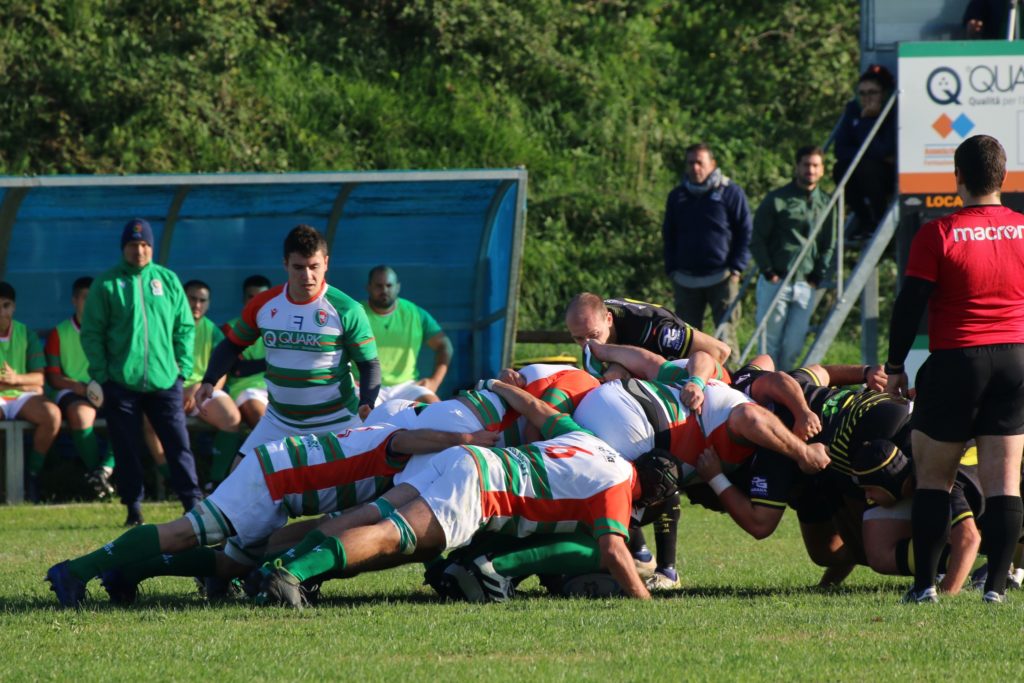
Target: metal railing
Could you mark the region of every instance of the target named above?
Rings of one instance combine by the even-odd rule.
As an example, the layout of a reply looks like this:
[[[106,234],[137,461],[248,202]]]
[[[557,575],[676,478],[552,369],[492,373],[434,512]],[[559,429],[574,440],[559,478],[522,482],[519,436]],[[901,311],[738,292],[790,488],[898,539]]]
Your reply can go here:
[[[814,245],[819,234],[835,211],[832,229],[838,230],[835,260],[835,277],[837,297],[843,299],[844,279],[845,230],[838,228],[845,225],[845,188],[861,160],[895,105],[898,93],[894,92],[887,101],[865,140],[837,185],[826,207],[817,218],[802,249],[791,261],[787,273],[762,318],[758,320],[757,325],[749,341],[742,351],[737,363],[743,365],[757,343],[763,340],[769,318],[784,296],[784,290],[795,278],[797,270],[794,266],[802,261]],[[743,298],[747,289],[760,273],[756,267],[747,272],[736,296],[730,303],[714,333],[715,338],[723,339],[733,312]],[[829,140],[834,140],[835,128]]]

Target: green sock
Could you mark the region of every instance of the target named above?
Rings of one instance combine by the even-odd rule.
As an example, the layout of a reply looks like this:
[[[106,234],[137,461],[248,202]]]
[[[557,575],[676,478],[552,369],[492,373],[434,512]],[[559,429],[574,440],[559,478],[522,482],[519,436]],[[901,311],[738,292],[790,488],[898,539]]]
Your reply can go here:
[[[214,485],[224,480],[228,474],[228,470],[241,444],[241,436],[239,432],[218,431],[214,437],[212,447],[212,460],[210,472],[210,478]]]
[[[112,470],[115,466],[115,462],[113,453],[112,448],[108,443],[107,449],[100,464],[102,467],[107,468]]]
[[[282,563],[286,563],[298,558],[312,551],[317,546],[328,538],[325,534],[318,529],[314,529],[308,533],[297,545],[278,554],[275,559],[280,559]]]
[[[113,541],[91,553],[70,561],[70,572],[83,581],[87,581],[106,569],[120,567],[151,558],[160,554],[160,541],[156,525],[144,524],[129,530]]]
[[[156,465],[158,473],[160,474],[164,481],[170,482],[170,472],[168,464],[165,462]]]
[[[600,553],[596,539],[585,534],[547,534],[531,537],[531,542],[523,547],[503,553],[495,553],[492,559],[492,564],[497,572],[506,577],[513,578],[528,576],[534,574],[566,574],[575,575],[600,571]]]
[[[347,560],[344,548],[339,539],[334,537],[328,537],[303,555],[284,564],[284,569],[301,581],[335,570],[343,570],[347,565]]]
[[[171,554],[159,554],[121,568],[124,577],[128,580],[136,583],[155,576],[214,576],[216,572],[216,549],[209,547],[197,547],[179,553]]]
[[[71,437],[75,448],[85,464],[87,471],[91,472],[97,468],[99,463],[99,455],[98,440],[91,426],[81,430],[71,430]]]
[[[45,460],[45,454],[32,449],[28,459],[28,466],[29,474],[33,476],[37,475],[42,471]]]

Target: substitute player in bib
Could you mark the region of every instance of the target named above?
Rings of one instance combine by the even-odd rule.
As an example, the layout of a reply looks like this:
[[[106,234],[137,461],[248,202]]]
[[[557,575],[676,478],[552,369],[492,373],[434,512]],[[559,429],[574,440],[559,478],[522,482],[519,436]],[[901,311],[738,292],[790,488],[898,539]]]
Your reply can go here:
[[[265,377],[270,403],[266,413],[243,445],[241,452],[250,452],[255,446],[291,435],[340,430],[358,424],[372,409],[379,390],[380,372],[374,339],[362,305],[325,281],[329,260],[326,240],[311,226],[299,225],[290,232],[284,241],[284,261],[289,281],[256,296],[245,306],[241,318],[214,350],[201,387],[196,394],[196,402],[202,405],[212,394],[214,384],[225,375],[245,348],[262,339],[266,349],[267,371]],[[349,362],[354,362],[360,371],[360,398],[356,398]]]
[[[264,414],[269,401],[265,380],[266,360],[266,353],[262,337],[242,352],[229,374],[225,389],[237,406],[243,422],[251,429],[255,427]],[[271,283],[265,276],[257,274],[246,278],[242,284],[243,307],[259,294],[270,289]],[[222,328],[222,332],[226,333],[240,322],[240,317],[227,322]]]
[[[887,366],[890,393],[904,392],[908,383],[903,364],[915,337],[922,312],[928,307],[929,358],[918,372],[912,438],[917,481],[912,516],[915,568],[915,583],[904,599],[908,602],[936,602],[934,580],[939,557],[949,535],[950,517],[949,494],[965,442],[974,436],[978,447],[979,477],[986,496],[986,512],[981,524],[990,566],[983,600],[997,604],[1005,601],[1006,578],[1024,518],[1020,493],[1021,457],[1024,446],[1024,216],[1001,205],[1000,192],[1006,173],[1006,152],[995,138],[979,134],[963,141],[954,154],[955,180],[964,209],[923,225],[913,238],[903,284],[893,308]]]
[[[437,393],[450,365],[453,350],[450,340],[430,314],[409,300],[400,298],[401,284],[395,271],[387,265],[378,265],[369,272],[367,288],[368,298],[364,305],[377,345],[382,374],[379,401],[397,398],[431,403],[439,400]],[[424,343],[434,352],[434,367],[429,377],[418,378],[417,361],[420,350]]]
[[[108,448],[107,453],[101,454],[98,438],[93,428],[98,408],[88,397],[88,386],[91,380],[88,361],[82,348],[80,336],[83,314],[93,277],[80,277],[74,281],[72,288],[72,302],[74,314],[57,325],[48,337],[45,347],[46,364],[45,375],[51,390],[50,395],[59,408],[69,427],[73,443],[86,468],[86,479],[100,499],[113,495],[115,489],[109,481],[114,467],[113,452]]]
[[[291,517],[322,514],[353,507],[378,497],[391,486],[391,480],[415,454],[438,452],[458,444],[493,444],[492,433],[467,434],[429,430],[401,430],[389,424],[372,427],[355,427],[342,432],[294,437],[261,445],[242,462],[217,489],[188,513],[174,521],[158,525],[146,524],[133,529],[92,553],[56,564],[45,575],[62,607],[75,607],[84,599],[87,582],[98,575],[113,602],[133,603],[139,581],[157,575],[235,577],[243,574],[261,561],[268,537]],[[227,541],[223,554],[208,546]]]
[[[516,387],[493,380],[488,385],[515,409],[541,428],[545,440],[530,445],[500,449],[468,447],[453,448],[436,457],[436,469],[375,501],[379,522],[347,528],[337,536],[327,536],[265,577],[261,593],[264,601],[301,606],[300,582],[334,570],[350,575],[436,557],[439,553],[466,545],[478,531],[492,530],[518,537],[539,533],[570,533],[583,528],[598,540],[603,564],[630,597],[650,598],[640,579],[625,542],[633,499],[650,497],[650,503],[675,490],[677,467],[670,458],[642,459],[640,472],[620,457],[608,446],[558,411]]]

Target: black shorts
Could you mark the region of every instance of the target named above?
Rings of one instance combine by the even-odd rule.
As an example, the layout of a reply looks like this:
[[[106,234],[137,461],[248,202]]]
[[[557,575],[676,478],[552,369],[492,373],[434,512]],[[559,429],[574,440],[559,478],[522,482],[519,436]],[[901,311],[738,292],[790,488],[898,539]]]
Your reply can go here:
[[[73,392],[69,392],[62,396],[58,402],[58,406],[63,413],[67,408],[76,403],[80,402],[84,402],[92,405],[90,401],[85,397]]]
[[[918,372],[916,382],[917,393],[911,425],[934,440],[945,442],[964,442],[975,436],[1000,436],[1024,434],[1024,344],[982,346],[933,352]]]

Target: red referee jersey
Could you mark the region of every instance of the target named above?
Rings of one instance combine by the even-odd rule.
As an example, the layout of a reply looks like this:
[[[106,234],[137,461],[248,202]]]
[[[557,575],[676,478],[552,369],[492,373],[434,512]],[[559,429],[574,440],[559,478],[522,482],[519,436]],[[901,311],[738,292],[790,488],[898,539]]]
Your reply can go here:
[[[937,350],[997,344],[1024,343],[1024,215],[998,205],[966,207],[952,214],[925,224],[914,237],[905,275],[928,280],[936,285],[929,301],[929,350]]]

